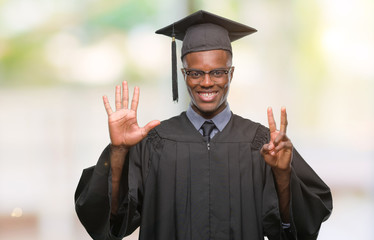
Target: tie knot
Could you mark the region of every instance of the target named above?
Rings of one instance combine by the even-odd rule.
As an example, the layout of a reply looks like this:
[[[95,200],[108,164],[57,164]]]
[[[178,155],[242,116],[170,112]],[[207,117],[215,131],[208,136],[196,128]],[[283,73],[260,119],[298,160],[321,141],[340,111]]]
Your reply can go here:
[[[203,136],[206,137],[210,137],[210,135],[213,130],[215,126],[215,124],[213,122],[205,121],[203,125],[202,124]]]

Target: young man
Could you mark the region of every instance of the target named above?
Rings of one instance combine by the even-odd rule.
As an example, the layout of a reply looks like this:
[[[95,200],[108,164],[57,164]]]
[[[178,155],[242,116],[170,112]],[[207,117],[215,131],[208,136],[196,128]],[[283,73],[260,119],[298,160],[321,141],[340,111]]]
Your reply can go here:
[[[231,41],[256,31],[252,28],[203,11],[199,11],[157,32],[183,40],[182,55],[183,73],[191,100],[190,107],[180,115],[162,122],[152,120],[144,127],[138,127],[136,115],[139,98],[139,89],[135,88],[130,109],[127,82],[122,82],[122,95],[120,86],[116,86],[115,111],[111,109],[108,99],[104,96],[103,100],[108,116],[111,144],[105,149],[96,165],[84,171],[75,195],[77,215],[93,239],[121,239],[140,226],[140,239],[264,239],[265,234],[269,239],[316,239],[322,222],[328,218],[332,209],[331,191],[299,155],[286,135],[287,123],[286,109],[282,107],[280,129],[276,129],[272,108],[267,109],[269,129],[232,113],[227,103],[227,97],[233,74]]]

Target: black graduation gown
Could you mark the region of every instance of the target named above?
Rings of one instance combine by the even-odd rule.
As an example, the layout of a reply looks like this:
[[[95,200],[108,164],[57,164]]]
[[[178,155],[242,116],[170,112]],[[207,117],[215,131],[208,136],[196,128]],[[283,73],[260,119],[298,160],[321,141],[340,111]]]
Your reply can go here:
[[[294,149],[291,177],[291,227],[285,231],[282,227],[276,188],[271,169],[264,161],[260,153],[261,146],[269,141],[269,130],[261,125],[235,115],[231,119],[223,131],[216,134],[211,140],[209,149],[201,134],[195,129],[184,112],[181,115],[167,120],[150,132],[146,138],[130,150],[123,173],[118,215],[110,217],[111,190],[110,179],[110,151],[107,147],[102,154],[96,166],[84,170],[75,194],[76,211],[80,220],[93,239],[120,239],[130,234],[140,225],[139,239],[144,240],[188,240],[205,240],[210,239],[221,240],[261,240],[266,235],[270,240],[279,239],[298,239],[303,240],[316,239],[322,222],[328,218],[332,209],[332,200],[330,190]]]

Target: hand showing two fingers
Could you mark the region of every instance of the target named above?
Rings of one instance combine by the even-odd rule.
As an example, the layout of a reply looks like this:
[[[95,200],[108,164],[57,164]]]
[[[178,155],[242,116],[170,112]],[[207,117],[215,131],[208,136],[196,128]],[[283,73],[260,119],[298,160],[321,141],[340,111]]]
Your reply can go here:
[[[112,145],[117,146],[124,146],[125,148],[129,148],[133,146],[139,142],[146,137],[149,131],[155,127],[160,124],[160,121],[154,120],[150,122],[143,127],[139,127],[137,119],[137,110],[139,99],[139,88],[135,87],[132,101],[131,102],[131,108],[128,108],[129,100],[129,96],[127,83],[125,80],[122,84],[122,97],[121,94],[121,86],[116,86],[115,95],[115,111],[113,111],[108,100],[107,96],[103,96],[104,106],[108,115],[108,121],[110,137]]]
[[[270,139],[269,143],[263,145],[262,149],[260,151],[266,163],[271,166],[273,170],[285,171],[289,171],[291,167],[292,152],[293,146],[290,140],[286,135],[287,125],[287,117],[286,108],[282,106],[281,113],[281,119],[280,130],[276,130],[276,124],[274,119],[273,114],[272,108],[269,107],[267,111],[268,120],[270,133]]]

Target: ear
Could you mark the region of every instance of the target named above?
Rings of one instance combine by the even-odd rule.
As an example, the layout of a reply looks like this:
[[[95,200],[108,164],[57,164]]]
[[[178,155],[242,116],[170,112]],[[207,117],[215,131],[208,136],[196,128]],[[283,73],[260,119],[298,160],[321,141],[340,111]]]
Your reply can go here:
[[[180,69],[183,75],[184,80],[186,76],[185,77],[185,72],[183,68]]]
[[[235,67],[233,66],[232,65],[232,69],[230,73],[230,83],[232,81],[233,77],[233,75]]]

